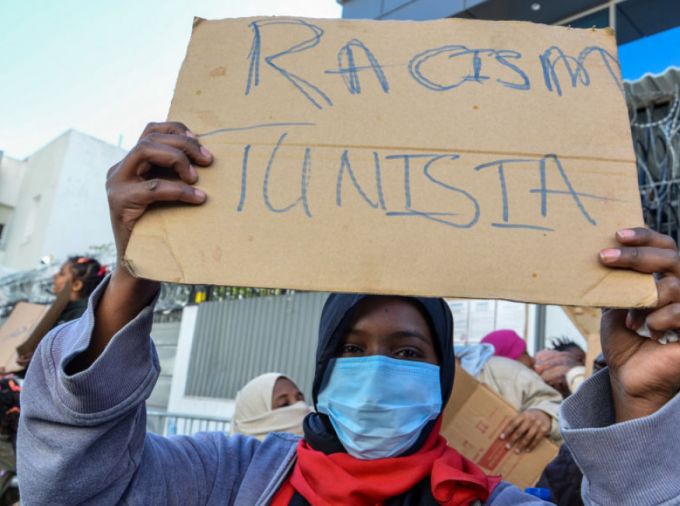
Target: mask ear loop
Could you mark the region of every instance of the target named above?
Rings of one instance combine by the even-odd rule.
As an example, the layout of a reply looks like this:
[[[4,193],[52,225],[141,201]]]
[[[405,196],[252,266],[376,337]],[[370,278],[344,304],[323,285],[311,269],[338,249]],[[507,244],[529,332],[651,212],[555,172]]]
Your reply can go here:
[[[328,384],[333,370],[335,366],[337,357],[332,357],[334,358],[329,359],[326,366],[322,380],[320,384],[318,394],[322,392]]]
[[[317,363],[315,374],[315,379],[319,375],[322,364],[324,368],[318,390],[315,393],[313,384],[312,398],[313,408],[317,410],[317,401],[318,395],[328,383],[330,376],[329,364],[333,358],[338,358],[339,352],[342,345],[343,337],[346,333],[355,307],[361,301],[357,301],[344,315],[329,340],[329,344],[336,343],[329,357],[322,356],[322,363]]]

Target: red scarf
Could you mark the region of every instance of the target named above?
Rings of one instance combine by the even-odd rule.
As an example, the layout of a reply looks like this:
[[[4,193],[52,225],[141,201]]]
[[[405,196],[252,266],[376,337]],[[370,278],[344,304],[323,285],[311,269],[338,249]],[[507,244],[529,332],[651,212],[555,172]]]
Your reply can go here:
[[[432,494],[439,504],[449,506],[465,506],[476,500],[486,501],[501,478],[488,476],[473,463],[448,446],[444,438],[439,435],[440,419],[419,451],[409,456],[371,460],[361,460],[344,453],[325,454],[312,448],[302,439],[297,446],[297,461],[291,475],[273,498],[272,506],[287,506],[296,491],[314,506],[334,506],[340,504],[349,504],[353,506],[374,506],[394,497],[407,492],[428,476],[430,477]]]

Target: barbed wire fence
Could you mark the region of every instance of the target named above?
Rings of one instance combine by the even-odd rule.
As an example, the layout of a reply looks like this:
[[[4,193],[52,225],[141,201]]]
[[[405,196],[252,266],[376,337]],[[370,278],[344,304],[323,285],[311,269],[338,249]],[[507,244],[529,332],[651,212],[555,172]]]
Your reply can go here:
[[[628,94],[628,99],[631,116],[631,126],[637,163],[641,199],[645,221],[649,227],[673,237],[680,243],[680,84],[676,84],[672,94],[659,91],[643,94]]]

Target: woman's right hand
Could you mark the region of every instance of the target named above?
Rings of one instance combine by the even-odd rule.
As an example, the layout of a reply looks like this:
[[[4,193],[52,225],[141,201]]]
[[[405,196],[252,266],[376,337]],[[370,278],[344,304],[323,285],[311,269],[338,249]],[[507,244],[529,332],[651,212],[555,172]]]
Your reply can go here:
[[[95,325],[89,347],[68,364],[68,372],[72,374],[86,369],[98,358],[114,335],[137,316],[153,299],[159,288],[159,283],[134,277],[126,268],[123,259],[134,226],[150,205],[159,202],[178,202],[199,205],[206,201],[206,193],[192,186],[199,180],[195,166],[209,166],[214,158],[198,141],[196,137],[184,124],[173,122],[148,124],[137,144],[126,157],[108,170],[106,186],[112,226],[117,250],[118,263],[96,308]],[[179,176],[179,180],[166,179],[165,176]]]
[[[119,266],[124,266],[121,261],[125,252],[134,226],[150,205],[159,202],[181,202],[191,204],[203,204],[206,199],[206,193],[192,186],[199,180],[195,166],[209,166],[214,158],[205,147],[201,146],[197,138],[184,124],[177,122],[165,122],[161,123],[148,123],[139,140],[126,157],[108,170],[106,186],[112,226],[116,244]],[[164,179],[164,175],[179,176],[179,181]]]

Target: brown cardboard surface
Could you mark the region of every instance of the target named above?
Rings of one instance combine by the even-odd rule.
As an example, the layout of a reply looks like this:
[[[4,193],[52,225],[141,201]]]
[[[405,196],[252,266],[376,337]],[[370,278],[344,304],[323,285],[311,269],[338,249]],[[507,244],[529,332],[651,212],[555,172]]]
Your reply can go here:
[[[134,230],[125,258],[132,271],[142,277],[174,282],[501,299],[589,306],[646,306],[656,302],[656,290],[651,276],[600,267],[596,252],[613,244],[616,229],[642,225],[635,160],[616,59],[616,43],[611,31],[550,26],[527,23],[452,19],[424,22],[321,20],[293,18],[251,18],[214,21],[196,20],[168,118],[186,123],[215,155],[215,165],[200,171],[199,187],[207,191],[210,200],[201,207],[163,206],[146,214]]]
[[[601,314],[601,310],[597,308],[581,307],[563,307],[563,309],[578,331],[587,339],[589,335],[599,333],[600,329]]]
[[[534,485],[545,467],[557,454],[559,446],[545,438],[531,453],[518,454],[505,450],[505,443],[499,439],[499,435],[507,422],[517,414],[516,410],[504,400],[459,367],[456,371],[456,375],[452,397],[444,412],[441,432],[450,445],[481,467],[489,474],[497,475],[523,489]]]
[[[18,354],[25,354],[34,352],[41,340],[49,331],[53,327],[68,304],[71,291],[71,286],[69,281],[64,287],[57,296],[55,300],[32,330],[26,339],[21,345],[17,347]]]
[[[20,302],[16,306],[8,318],[0,329],[0,367],[4,367],[6,371],[11,372],[19,369],[16,359],[18,358],[17,351],[17,347],[21,345],[25,341],[44,315],[47,313],[49,306]]]

